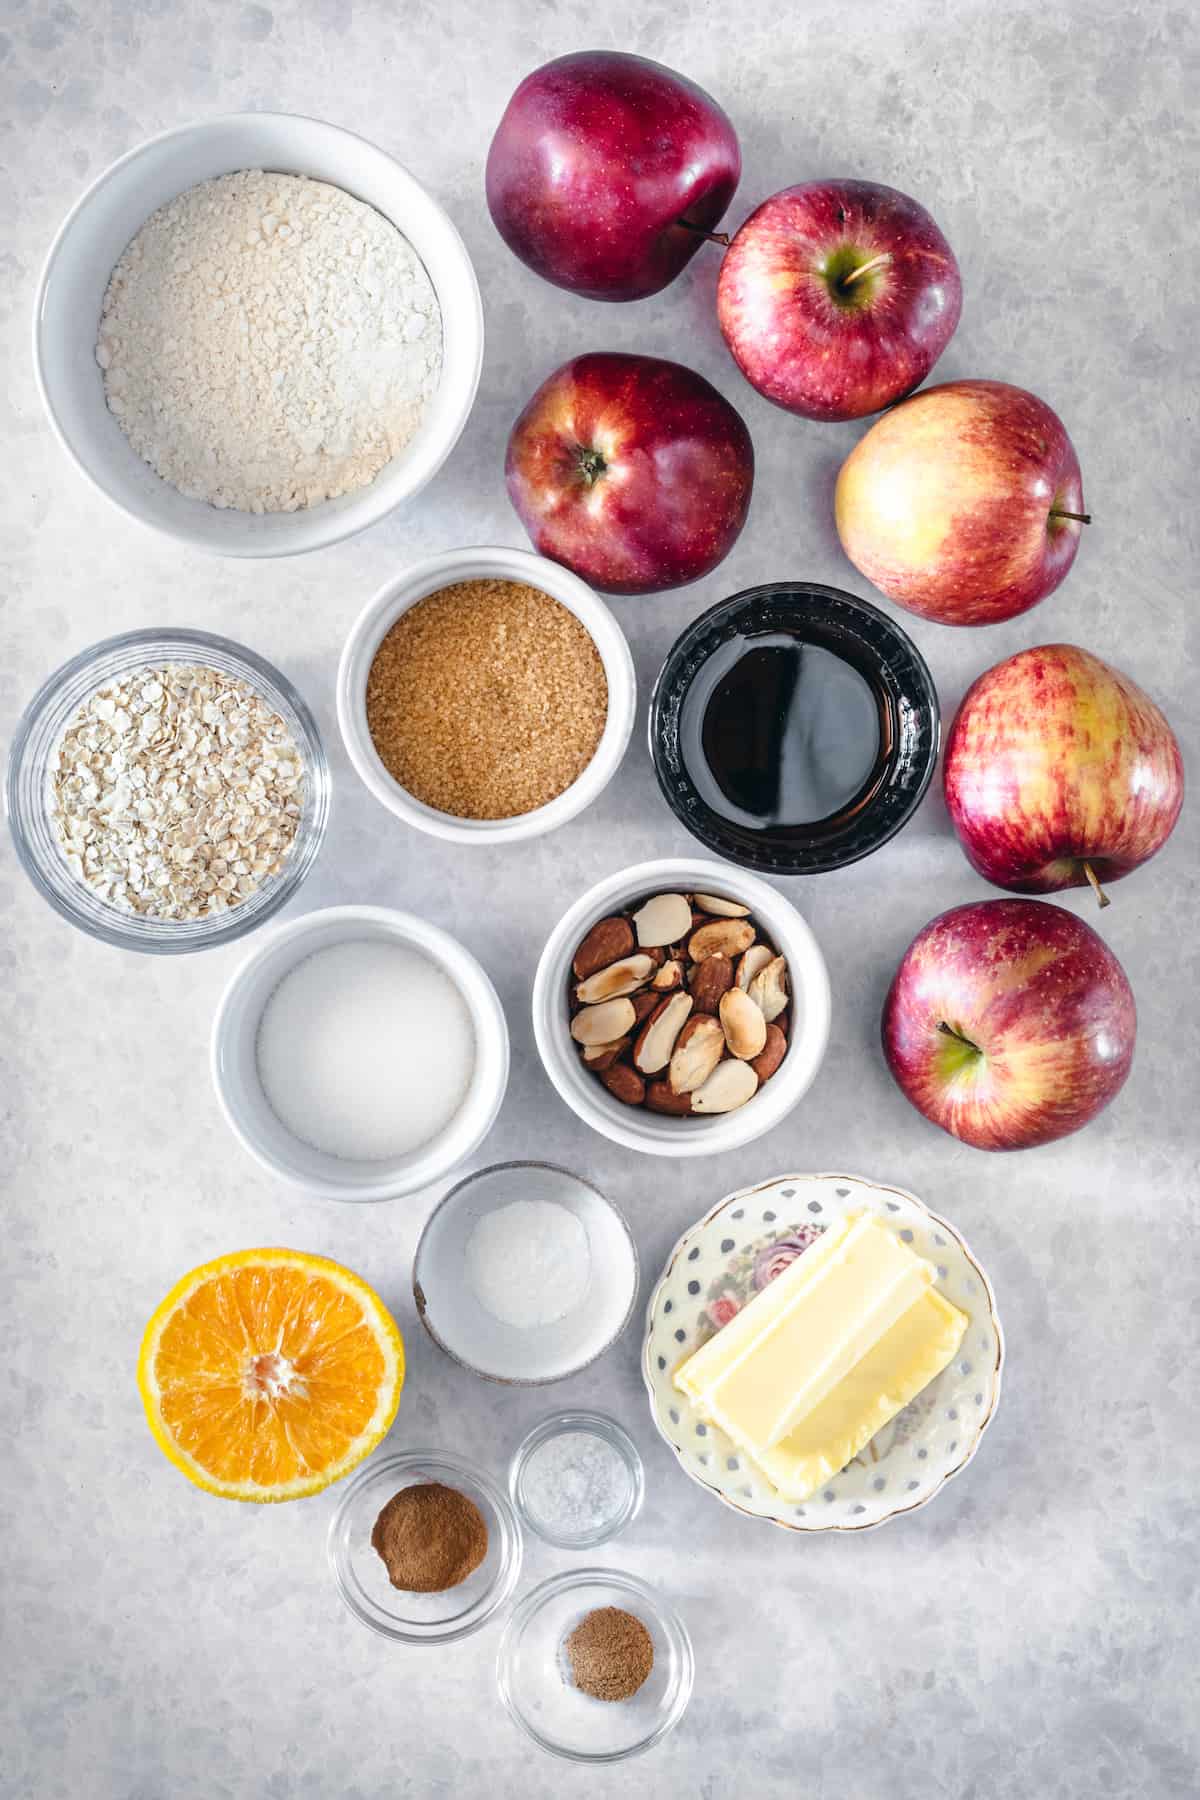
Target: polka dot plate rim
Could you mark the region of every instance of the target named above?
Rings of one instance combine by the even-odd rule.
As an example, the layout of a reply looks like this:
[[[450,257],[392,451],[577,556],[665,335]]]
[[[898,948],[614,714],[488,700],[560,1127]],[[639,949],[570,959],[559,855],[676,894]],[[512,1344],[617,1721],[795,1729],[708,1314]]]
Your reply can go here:
[[[959,1230],[908,1191],[858,1175],[821,1173],[784,1175],[729,1194],[681,1235],[649,1299],[641,1369],[655,1426],[690,1479],[735,1511],[795,1533],[868,1531],[923,1507],[971,1462],[999,1403],[1006,1348],[991,1281]],[[938,1286],[970,1319],[962,1345],[953,1362],[832,1481],[801,1504],[785,1500],[722,1431],[701,1419],[690,1400],[673,1386],[673,1370],[779,1270],[840,1216],[872,1210],[939,1268]]]

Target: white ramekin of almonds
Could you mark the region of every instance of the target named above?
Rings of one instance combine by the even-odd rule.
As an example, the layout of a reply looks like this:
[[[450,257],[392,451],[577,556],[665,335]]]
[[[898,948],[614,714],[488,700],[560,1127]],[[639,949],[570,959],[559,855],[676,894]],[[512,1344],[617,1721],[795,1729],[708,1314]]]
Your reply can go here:
[[[267,557],[310,551],[360,532],[419,491],[445,462],[471,412],[482,364],[483,320],[477,281],[464,242],[442,207],[401,164],[354,133],[318,120],[264,111],[205,120],[163,133],[128,152],[89,187],[66,218],[49,251],[34,304],[34,364],[42,399],[60,443],[79,468],[122,511],[190,546],[228,556]]]
[[[746,1144],[780,1123],[807,1091],[823,1058],[829,1032],[830,996],[827,968],[813,934],[796,909],[762,879],[699,858],[644,863],[617,872],[588,891],[559,922],[542,952],[533,989],[533,1023],[539,1054],[556,1091],[580,1118],[613,1141],[648,1154],[679,1157],[711,1154]]]

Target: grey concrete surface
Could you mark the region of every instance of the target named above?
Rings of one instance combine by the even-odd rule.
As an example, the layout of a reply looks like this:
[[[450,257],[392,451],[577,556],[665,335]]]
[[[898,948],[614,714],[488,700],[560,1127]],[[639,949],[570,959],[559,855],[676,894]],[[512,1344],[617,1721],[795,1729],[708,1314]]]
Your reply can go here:
[[[1196,764],[1197,13],[1183,4],[1065,1],[1057,7],[921,0],[574,7],[391,0],[5,0],[0,12],[4,409],[2,730],[54,665],[100,635],[148,623],[210,625],[275,658],[311,698],[328,738],[337,782],[332,832],[298,909],[349,899],[398,904],[439,917],[479,954],[499,985],[513,1031],[513,1083],[499,1123],[476,1161],[543,1153],[595,1178],[630,1214],[649,1281],[680,1230],[730,1188],[791,1169],[848,1168],[908,1186],[961,1225],[993,1275],[1010,1341],[1006,1397],[977,1462],[931,1508],[865,1539],[795,1541],[726,1513],[685,1480],[652,1430],[638,1376],[636,1329],[592,1371],[550,1393],[497,1393],[446,1361],[419,1330],[407,1285],[414,1238],[433,1195],[361,1211],[292,1198],[255,1170],[223,1127],[208,1081],[208,1023],[239,949],[169,961],[120,955],[73,933],[44,907],[3,848],[3,1269],[0,1792],[46,1800],[384,1800],[384,1796],[836,1796],[838,1800],[1178,1800],[1198,1792],[1198,1572],[1196,807],[1159,860],[1117,888],[1100,927],[1130,974],[1141,1014],[1137,1063],[1120,1101],[1084,1134],[1025,1156],[972,1153],[925,1125],[891,1083],[876,1046],[879,1003],[900,951],[930,915],[988,891],[960,856],[936,793],[888,850],[843,874],[789,885],[827,952],[836,1012],[828,1059],[805,1105],[763,1142],[703,1165],[639,1161],[591,1134],[556,1100],[535,1059],[526,1006],[539,945],[573,895],[617,865],[691,847],[656,795],[640,725],[624,769],[595,809],[539,844],[472,855],[407,835],[359,787],[337,742],[331,695],[338,647],[361,602],[403,561],[456,543],[523,540],[499,472],[507,427],[536,382],[569,353],[611,346],[679,355],[704,371],[744,411],[760,456],[752,522],[724,568],[690,591],[617,603],[646,693],[672,637],[699,608],[754,581],[799,574],[865,591],[832,536],[830,481],[858,429],[805,425],[757,399],[726,356],[713,319],[716,250],[657,300],[604,309],[543,286],[504,250],[482,204],[481,159],[515,81],[546,56],[592,43],[638,50],[677,66],[716,92],[738,125],[746,163],[734,221],[775,188],[821,172],[881,178],[927,201],[962,260],[966,310],[938,374],[999,376],[1036,389],[1063,414],[1080,453],[1094,523],[1065,587],[1022,619],[975,633],[904,621],[928,657],[948,709],[977,671],[1020,647],[1065,637],[1115,661],[1161,700]],[[70,469],[41,415],[29,360],[30,297],[51,234],[86,182],[151,132],[239,107],[296,109],[360,129],[406,162],[447,204],[478,262],[489,345],[478,407],[457,452],[420,501],[356,541],[295,563],[235,566],[180,552],[112,512]],[[145,1429],[133,1377],[142,1322],[176,1276],[211,1254],[278,1241],[339,1257],[377,1284],[402,1321],[412,1364],[393,1442],[470,1450],[498,1473],[525,1427],[559,1402],[609,1407],[635,1435],[647,1463],[648,1505],[610,1560],[659,1582],[687,1615],[699,1661],[694,1704],[676,1735],[638,1764],[593,1773],[543,1757],[506,1720],[494,1687],[495,1626],[450,1650],[404,1650],[372,1637],[341,1608],[324,1565],[324,1530],[337,1493],[278,1509],[239,1508],[195,1493],[160,1457]],[[526,1584],[571,1560],[530,1545]]]

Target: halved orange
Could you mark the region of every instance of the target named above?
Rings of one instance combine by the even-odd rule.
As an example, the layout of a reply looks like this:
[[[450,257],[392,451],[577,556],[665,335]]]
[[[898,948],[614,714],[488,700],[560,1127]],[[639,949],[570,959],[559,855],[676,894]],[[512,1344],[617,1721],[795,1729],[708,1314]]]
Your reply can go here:
[[[328,1259],[284,1249],[259,1249],[230,1254],[195,1269],[178,1282],[154,1313],[145,1331],[138,1360],[138,1382],[151,1430],[164,1454],[198,1486],[223,1497],[259,1502],[289,1500],[318,1492],[353,1469],[383,1439],[396,1413],[404,1378],[404,1350],[400,1331],[375,1292],[356,1275]]]

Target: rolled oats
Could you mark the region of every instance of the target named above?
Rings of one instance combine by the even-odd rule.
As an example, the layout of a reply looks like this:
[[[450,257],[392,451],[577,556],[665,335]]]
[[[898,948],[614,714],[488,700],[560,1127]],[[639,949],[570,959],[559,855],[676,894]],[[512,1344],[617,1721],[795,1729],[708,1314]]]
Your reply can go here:
[[[302,759],[283,719],[244,681],[207,666],[176,663],[126,672],[83,702],[66,727],[52,766],[51,816],[69,868],[108,904],[149,918],[179,921],[206,918],[242,903],[284,865],[296,834],[303,806]]]

